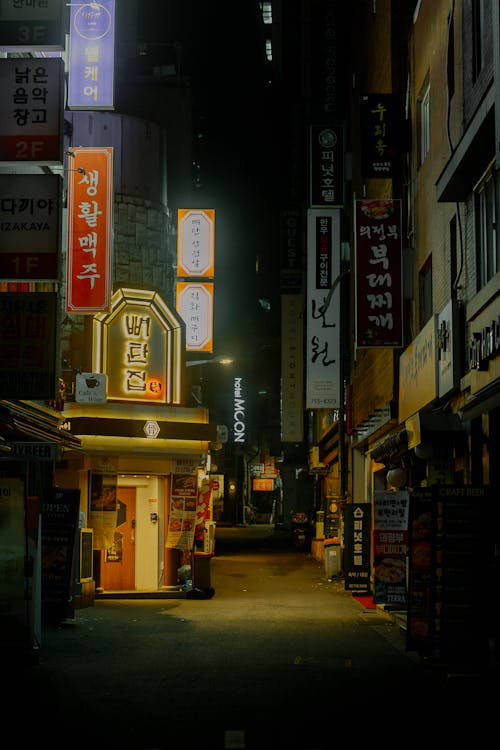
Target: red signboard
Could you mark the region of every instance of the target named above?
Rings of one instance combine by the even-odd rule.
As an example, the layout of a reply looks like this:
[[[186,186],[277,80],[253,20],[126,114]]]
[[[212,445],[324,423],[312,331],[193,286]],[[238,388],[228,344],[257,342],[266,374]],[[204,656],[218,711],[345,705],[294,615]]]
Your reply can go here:
[[[66,312],[83,314],[109,311],[111,299],[111,254],[113,205],[112,201],[113,151],[111,147],[84,147],[70,149],[68,176],[68,231]]]
[[[403,347],[402,312],[402,249],[401,226],[401,201],[393,199],[385,200],[356,200],[356,223],[355,230],[356,254],[356,348]]]

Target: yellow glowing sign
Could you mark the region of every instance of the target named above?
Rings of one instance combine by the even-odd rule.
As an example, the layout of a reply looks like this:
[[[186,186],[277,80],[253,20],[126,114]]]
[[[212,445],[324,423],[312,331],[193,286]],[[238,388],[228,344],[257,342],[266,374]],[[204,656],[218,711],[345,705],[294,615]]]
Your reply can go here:
[[[108,400],[115,400],[166,403],[180,403],[181,397],[180,369],[182,345],[182,324],[176,313],[168,308],[156,293],[143,290],[121,289],[114,294],[110,313],[97,315],[94,319],[94,368],[96,372],[105,372],[108,376]]]

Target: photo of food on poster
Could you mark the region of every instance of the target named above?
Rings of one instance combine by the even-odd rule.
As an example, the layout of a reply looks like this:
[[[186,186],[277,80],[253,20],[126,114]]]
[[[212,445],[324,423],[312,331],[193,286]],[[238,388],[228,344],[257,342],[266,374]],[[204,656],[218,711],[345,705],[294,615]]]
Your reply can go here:
[[[375,603],[406,606],[407,590],[408,519],[409,503],[409,495],[408,491],[391,492],[374,492],[373,562],[374,568],[373,598]]]
[[[196,520],[197,496],[197,476],[192,474],[172,474],[169,514],[167,530],[166,548],[192,549],[194,542],[194,535]]]

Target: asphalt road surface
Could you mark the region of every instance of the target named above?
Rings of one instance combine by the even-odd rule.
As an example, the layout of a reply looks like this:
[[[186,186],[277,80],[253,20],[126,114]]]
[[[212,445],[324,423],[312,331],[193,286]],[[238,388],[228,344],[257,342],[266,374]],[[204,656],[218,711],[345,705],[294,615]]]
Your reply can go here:
[[[181,599],[97,600],[93,607],[78,611],[73,623],[44,628],[40,661],[34,666],[16,669],[4,682],[2,747],[29,747],[33,741],[51,748],[105,748],[139,750],[262,748],[321,750],[341,745],[370,748],[410,742],[410,746],[456,741],[459,748],[487,737],[495,717],[490,711],[493,687],[474,675],[454,675],[423,665],[416,655],[406,652],[404,635],[388,614],[378,609],[365,609],[345,591],[342,579],[327,580],[323,565],[307,554],[292,551],[287,539],[268,526],[217,529],[215,554],[210,573],[215,595],[207,600]]]

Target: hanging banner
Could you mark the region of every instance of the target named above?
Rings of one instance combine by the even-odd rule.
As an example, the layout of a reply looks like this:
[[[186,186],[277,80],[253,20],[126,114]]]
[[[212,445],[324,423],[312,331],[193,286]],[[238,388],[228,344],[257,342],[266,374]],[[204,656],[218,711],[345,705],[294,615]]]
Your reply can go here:
[[[61,241],[61,216],[62,180],[60,176],[51,174],[0,174],[0,229],[2,236],[0,247],[0,277],[6,280],[50,280],[57,281],[59,277],[59,257]]]
[[[111,297],[111,258],[113,203],[113,147],[79,147],[69,149],[68,167],[68,228],[66,309],[67,313],[91,314],[109,310]]]
[[[344,542],[343,567],[345,575],[345,589],[360,593],[371,593],[370,572],[371,562],[370,555],[371,547],[370,543],[371,531],[371,503],[365,502],[363,503],[347,503],[344,507]]]
[[[310,209],[308,213],[307,256],[307,286],[306,395],[306,409],[332,408],[341,404],[340,362],[340,287],[338,280],[340,273],[340,209]]]
[[[64,65],[62,59],[16,57],[0,59],[0,87],[3,105],[0,109],[0,161],[10,163],[33,162],[39,165],[60,165],[63,160],[63,153]]]
[[[178,220],[177,271],[177,277],[184,278],[214,278],[214,241],[215,211],[211,209],[178,209]]]
[[[176,309],[186,325],[186,351],[206,352],[213,353],[213,328],[214,286],[213,282],[185,282],[177,281],[176,286]]]
[[[401,200],[355,200],[356,288],[356,348],[403,347],[402,265]]]
[[[71,10],[69,44],[68,87],[68,108],[76,110],[114,110],[114,69],[115,25],[115,0],[102,0],[101,2],[81,3],[71,3]]]
[[[375,603],[400,605],[403,609],[406,605],[406,560],[408,552],[408,537],[409,493],[405,491],[375,491],[373,505],[373,548],[374,588],[373,599]]]

